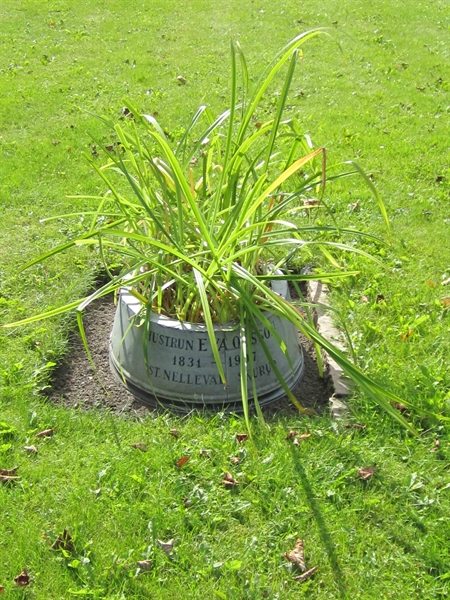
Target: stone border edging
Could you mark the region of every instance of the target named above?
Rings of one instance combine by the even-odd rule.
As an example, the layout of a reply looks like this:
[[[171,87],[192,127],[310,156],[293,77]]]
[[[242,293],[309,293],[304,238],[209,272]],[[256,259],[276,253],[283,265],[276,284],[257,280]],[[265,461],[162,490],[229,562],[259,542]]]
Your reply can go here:
[[[308,301],[317,305],[314,310],[314,321],[317,329],[320,334],[335,345],[342,351],[346,350],[342,340],[342,335],[333,322],[331,317],[326,310],[322,309],[319,305],[330,306],[328,297],[329,291],[328,287],[324,284],[318,281],[311,280],[307,282],[307,291]],[[345,375],[341,367],[323,350],[323,355],[324,361],[328,366],[334,389],[334,393],[329,400],[331,416],[336,419],[345,417],[348,410],[348,405],[342,400],[349,396],[350,392],[349,380]]]

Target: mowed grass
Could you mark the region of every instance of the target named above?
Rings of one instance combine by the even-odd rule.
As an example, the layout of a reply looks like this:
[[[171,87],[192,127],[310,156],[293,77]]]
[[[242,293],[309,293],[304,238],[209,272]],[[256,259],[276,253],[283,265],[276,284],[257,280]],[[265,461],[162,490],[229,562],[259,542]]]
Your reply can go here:
[[[346,429],[324,417],[310,420],[281,415],[265,428],[254,423],[254,438],[239,446],[234,437],[245,428],[239,417],[199,416],[180,421],[169,414],[138,421],[58,408],[44,402],[37,392],[46,384],[51,365],[65,350],[70,318],[1,333],[0,368],[0,469],[18,467],[19,483],[0,487],[0,584],[9,596],[45,599],[83,596],[97,598],[290,598],[295,595],[322,598],[440,598],[449,594],[449,440],[447,423],[432,415],[448,415],[449,395],[450,314],[443,301],[450,291],[442,282],[450,277],[449,20],[446,2],[306,2],[302,3],[234,2],[70,3],[3,1],[0,58],[0,199],[2,208],[0,258],[0,321],[7,322],[80,297],[95,278],[99,257],[82,250],[22,274],[16,272],[30,258],[86,228],[82,220],[41,224],[38,219],[88,206],[65,196],[104,191],[81,154],[100,155],[86,131],[110,144],[93,113],[121,118],[122,98],[128,95],[140,109],[156,114],[171,138],[176,139],[199,103],[208,103],[216,114],[227,106],[230,38],[240,40],[255,78],[278,49],[298,32],[317,26],[329,26],[332,37],[309,44],[298,66],[287,116],[295,116],[317,145],[327,146],[329,164],[354,158],[370,173],[388,208],[393,228],[393,243],[375,248],[388,270],[343,255],[341,264],[362,269],[361,277],[333,289],[333,300],[348,328],[359,364],[415,406],[410,415],[422,432],[418,440],[409,437],[356,392],[351,420],[367,425],[364,430]],[[330,186],[325,200],[339,222],[386,235],[373,199],[364,187],[348,183]],[[304,539],[307,567],[320,566],[314,578],[300,585],[283,554],[293,549],[297,537]],[[67,555],[50,547],[66,527],[75,545]],[[13,591],[13,579],[25,568],[31,573],[31,587]],[[284,438],[290,429],[312,434],[297,447]],[[358,478],[358,469],[376,464],[377,470],[368,482]],[[240,484],[229,490],[221,483],[228,469]],[[173,554],[168,557],[156,542],[174,538]],[[138,572],[137,560],[153,560],[149,571]],[[45,428],[55,428],[54,436],[42,439],[34,435]],[[266,96],[267,112],[276,101],[276,89]],[[131,447],[135,441],[147,444],[147,453]],[[22,447],[35,444],[39,454],[28,454]],[[175,462],[185,455],[191,459],[180,469]],[[177,439],[168,433],[175,427],[181,433]]]

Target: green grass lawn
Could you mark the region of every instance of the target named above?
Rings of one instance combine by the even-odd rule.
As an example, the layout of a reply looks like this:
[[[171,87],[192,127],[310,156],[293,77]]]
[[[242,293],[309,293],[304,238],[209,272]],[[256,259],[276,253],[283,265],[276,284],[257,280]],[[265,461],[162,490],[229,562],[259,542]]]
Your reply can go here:
[[[450,590],[449,464],[450,444],[447,421],[450,398],[450,312],[442,299],[450,296],[450,246],[450,21],[447,2],[380,1],[334,2],[205,1],[140,3],[93,0],[89,3],[4,0],[1,7],[0,58],[0,321],[6,323],[78,298],[94,280],[99,257],[82,249],[18,275],[23,263],[87,227],[81,219],[40,224],[39,219],[88,206],[66,196],[103,191],[82,155],[98,153],[87,132],[111,144],[93,113],[120,118],[124,96],[148,113],[156,113],[171,138],[177,138],[200,103],[208,103],[215,114],[227,107],[229,86],[229,39],[239,39],[253,74],[259,74],[274,52],[298,32],[317,26],[329,26],[332,40],[324,37],[307,45],[296,72],[288,114],[297,118],[316,145],[327,147],[329,164],[355,158],[372,177],[387,206],[393,230],[392,243],[375,249],[388,270],[342,255],[342,265],[363,270],[359,278],[333,287],[332,298],[348,328],[359,365],[412,404],[411,417],[422,434],[415,440],[355,390],[351,421],[367,425],[365,429],[347,429],[324,416],[312,419],[280,414],[265,427],[254,422],[254,438],[239,446],[234,436],[245,429],[241,418],[216,415],[179,420],[169,414],[137,421],[55,407],[38,395],[52,364],[66,351],[70,317],[0,333],[0,470],[19,466],[17,483],[0,486],[0,583],[7,597],[38,599],[83,597],[116,600],[127,598],[338,598],[445,598]],[[343,223],[386,236],[374,201],[365,187],[349,182],[330,185],[325,196],[331,213]],[[284,558],[299,537],[304,540],[307,567],[320,567],[305,584],[293,580],[300,573]],[[67,527],[74,547],[52,549],[52,544]],[[13,580],[27,568],[32,585],[18,590]],[[312,435],[295,446],[285,436],[292,429]],[[376,472],[368,482],[360,479],[358,469],[376,464]],[[228,489],[221,482],[228,470],[240,483]],[[175,540],[169,557],[157,543]],[[54,428],[51,438],[35,438],[37,431]],[[266,97],[268,110],[276,101],[275,90]],[[140,570],[137,561],[152,560],[149,570]],[[130,446],[136,442],[146,443],[147,453]],[[191,458],[183,467],[175,466],[183,455]],[[37,446],[38,455],[22,449]]]

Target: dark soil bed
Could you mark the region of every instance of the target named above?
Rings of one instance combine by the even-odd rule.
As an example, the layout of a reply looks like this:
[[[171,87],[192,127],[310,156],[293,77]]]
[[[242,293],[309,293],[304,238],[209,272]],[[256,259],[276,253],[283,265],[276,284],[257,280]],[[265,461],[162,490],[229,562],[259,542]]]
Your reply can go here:
[[[78,333],[74,332],[70,338],[70,350],[67,356],[55,370],[51,386],[46,393],[52,402],[72,408],[101,409],[117,414],[125,414],[137,417],[143,417],[150,413],[158,412],[133,397],[121,383],[117,382],[110,371],[108,352],[109,339],[115,312],[115,308],[111,295],[98,301],[91,306],[84,317],[84,322],[88,343],[96,369],[96,373],[90,364]],[[304,351],[305,370],[301,381],[293,391],[300,403],[305,407],[314,408],[318,413],[328,408],[328,401],[333,392],[331,378],[327,375],[323,378],[319,377],[313,346],[307,339],[300,340]],[[286,397],[273,403],[263,410],[268,417],[281,413],[297,412],[297,410]]]

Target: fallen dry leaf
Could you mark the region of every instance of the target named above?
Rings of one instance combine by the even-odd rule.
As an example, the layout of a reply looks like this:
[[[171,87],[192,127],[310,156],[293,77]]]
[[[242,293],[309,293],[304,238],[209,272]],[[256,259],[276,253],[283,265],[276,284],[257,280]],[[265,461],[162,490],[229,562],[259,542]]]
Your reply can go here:
[[[377,294],[376,299],[376,303],[380,303],[384,301],[385,301],[385,296],[382,294]]]
[[[38,449],[33,445],[29,446],[25,446],[24,449],[24,450],[30,453],[36,454],[38,453]]]
[[[174,428],[169,431],[169,434],[176,438],[178,438],[180,435],[180,433],[178,429]]]
[[[66,529],[64,529],[63,534],[59,535],[51,547],[54,549],[62,549],[68,552],[72,552],[74,548],[72,538]]]
[[[130,445],[132,446],[132,447],[139,450],[143,452],[147,452],[148,448],[146,444],[142,442],[137,442]]]
[[[303,202],[304,206],[308,207],[311,206],[315,206],[319,204],[320,204],[320,200],[315,198],[310,198],[308,199],[303,199]]]
[[[373,466],[362,468],[358,470],[358,474],[360,478],[366,481],[368,480],[372,477],[376,470],[376,465],[373,465]]]
[[[14,475],[14,473],[16,473],[19,467],[17,466],[10,469],[8,470],[4,469],[0,469],[0,475],[9,476]]]
[[[14,578],[14,582],[17,587],[24,587],[29,585],[30,583],[30,579],[27,573],[26,569],[24,569],[18,576]]]
[[[170,555],[173,549],[174,543],[174,539],[172,539],[167,542],[163,542],[163,541],[158,539],[157,542],[158,544],[164,552],[168,555]]]
[[[153,561],[149,559],[148,560],[138,561],[137,562],[138,567],[142,570],[148,570],[152,567]]]
[[[305,433],[298,435],[298,439],[307,439],[311,437],[311,433]]]
[[[435,452],[439,449],[440,445],[440,443],[439,439],[435,439],[434,444],[434,445],[430,450],[430,452]]]
[[[299,440],[298,437],[295,437],[293,441],[293,445],[298,446],[299,446],[300,442],[299,444]]]
[[[365,429],[367,425],[363,424],[355,423],[349,423],[351,424],[347,424],[343,427],[346,429]]]
[[[176,465],[177,467],[181,467],[185,465],[190,459],[190,456],[184,456],[177,460]]]
[[[301,572],[305,572],[306,568],[304,556],[304,544],[302,539],[298,539],[293,550],[288,553],[285,553],[284,556],[287,560],[293,563],[300,568]]]
[[[237,457],[231,457],[230,460],[232,463],[232,464],[236,465],[240,463],[241,461],[242,460]]]
[[[441,303],[445,308],[450,307],[450,297],[442,297],[440,300]]]
[[[290,430],[286,436],[286,439],[289,439],[294,438],[299,434],[294,430]]]
[[[227,471],[223,480],[222,481],[223,485],[224,485],[228,487],[237,486],[239,485],[238,481],[231,475],[231,473]]]
[[[362,295],[361,298],[361,302],[363,303],[367,303],[369,302],[369,298],[365,295]]]
[[[445,286],[446,285],[450,284],[450,278],[445,279],[444,281],[442,281],[441,285]]]
[[[14,476],[0,475],[0,482],[4,483],[8,483],[12,481],[17,481],[15,480],[21,479],[17,476]]]
[[[36,437],[40,438],[44,437],[48,437],[53,435],[55,431],[53,430],[55,429],[51,428],[42,431],[36,434]]]
[[[0,594],[4,594],[5,592],[5,588],[2,586],[0,586]]]
[[[124,117],[128,117],[132,119],[134,119],[134,115],[131,112],[127,107],[123,107],[121,112]]]
[[[403,413],[403,412],[407,411],[407,407],[403,404],[395,401],[393,403],[394,408],[395,408],[401,412]]]
[[[436,284],[431,280],[429,280],[428,279],[427,284],[430,288],[435,288],[436,286]]]
[[[178,74],[177,79],[181,84],[185,84],[186,83],[186,79],[181,75],[179,75]]]
[[[242,443],[248,439],[249,435],[245,433],[241,434],[236,434],[236,439],[238,443]]]
[[[298,582],[301,583],[305,582],[308,579],[318,570],[318,566],[316,566],[308,570],[301,575],[298,576],[293,579]]]

